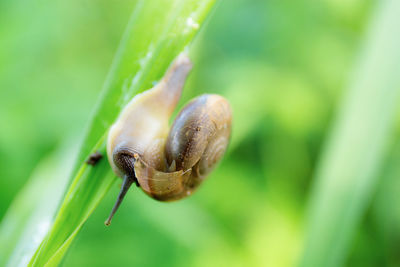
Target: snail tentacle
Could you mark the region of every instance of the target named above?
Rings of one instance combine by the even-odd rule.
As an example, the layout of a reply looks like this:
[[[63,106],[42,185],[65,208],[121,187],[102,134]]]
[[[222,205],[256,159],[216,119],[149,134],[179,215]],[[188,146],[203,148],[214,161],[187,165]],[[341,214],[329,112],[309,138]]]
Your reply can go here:
[[[111,224],[111,221],[114,215],[118,209],[123,200],[125,196],[132,184],[133,183],[134,183],[136,179],[131,177],[127,175],[125,175],[123,179],[123,183],[121,187],[120,193],[118,195],[116,203],[115,203],[109,216],[105,222],[105,225],[108,226]]]

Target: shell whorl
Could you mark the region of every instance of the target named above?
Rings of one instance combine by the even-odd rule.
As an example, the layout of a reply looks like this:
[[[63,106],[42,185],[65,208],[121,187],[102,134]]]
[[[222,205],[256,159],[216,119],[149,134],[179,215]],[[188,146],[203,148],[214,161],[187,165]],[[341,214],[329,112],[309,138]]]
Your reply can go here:
[[[231,111],[228,102],[222,97],[217,95],[205,94],[194,99],[185,106],[176,118],[168,136],[166,146],[166,157],[169,164],[175,159],[177,168],[185,170],[190,169],[196,166],[200,167],[200,175],[205,175],[209,172],[206,169],[213,166],[222,156],[228,144],[231,127]]]
[[[171,128],[165,143],[165,148],[163,154],[166,160],[165,164],[152,164],[151,160],[154,156],[148,157],[144,156],[135,165],[135,170],[136,176],[142,188],[146,193],[159,200],[174,200],[179,199],[191,194],[200,184],[222,157],[228,145],[231,128],[231,111],[228,102],[220,96],[216,95],[202,95],[189,102],[181,111],[177,116]]]

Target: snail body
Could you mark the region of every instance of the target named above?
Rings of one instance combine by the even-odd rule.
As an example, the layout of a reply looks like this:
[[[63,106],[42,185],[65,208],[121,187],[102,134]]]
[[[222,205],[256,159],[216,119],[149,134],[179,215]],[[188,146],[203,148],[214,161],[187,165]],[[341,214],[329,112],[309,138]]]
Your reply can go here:
[[[122,111],[117,120],[110,129],[107,144],[107,155],[111,166],[116,175],[124,180],[116,203],[105,225],[109,225],[113,216],[130,186],[135,182],[147,194],[153,198],[162,201],[170,201],[180,199],[189,195],[197,188],[222,157],[228,145],[231,131],[231,110],[228,101],[219,95],[207,94],[197,97],[188,103],[178,114],[170,128],[168,124],[173,111],[179,100],[186,78],[193,66],[186,54],[180,54],[172,64],[161,81],[154,87],[134,97]]]

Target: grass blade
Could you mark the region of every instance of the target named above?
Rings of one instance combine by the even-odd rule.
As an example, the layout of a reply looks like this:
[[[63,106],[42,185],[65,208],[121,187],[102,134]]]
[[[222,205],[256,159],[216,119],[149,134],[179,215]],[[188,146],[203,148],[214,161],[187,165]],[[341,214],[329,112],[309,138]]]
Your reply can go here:
[[[144,1],[138,1],[131,18],[104,86],[102,96],[97,107],[83,143],[73,172],[74,177],[56,217],[55,223],[31,260],[30,266],[54,266],[58,265],[75,237],[85,222],[116,179],[111,170],[106,159],[102,159],[95,167],[83,163],[91,152],[98,151],[105,156],[105,142],[108,129],[126,103],[136,94],[152,87],[153,83],[161,78],[171,62],[190,42],[216,0],[180,0]]]
[[[51,225],[53,217],[62,198],[62,193],[66,186],[71,169],[73,156],[76,152],[76,148],[71,150],[71,142],[65,147],[42,160],[33,173],[28,182],[19,193],[8,210],[0,226],[0,266],[26,266]],[[60,161],[61,156],[68,156],[66,160],[70,162]]]
[[[400,71],[400,20],[398,15],[400,11],[400,1],[394,0],[379,1],[376,15],[373,19],[365,46],[351,84],[345,98],[332,133],[316,173],[316,179],[311,197],[304,255],[300,266],[341,266],[345,261],[354,232],[364,213],[375,187],[378,176],[378,172],[385,154],[385,149],[393,127],[396,108],[398,103],[400,80],[398,75]]]

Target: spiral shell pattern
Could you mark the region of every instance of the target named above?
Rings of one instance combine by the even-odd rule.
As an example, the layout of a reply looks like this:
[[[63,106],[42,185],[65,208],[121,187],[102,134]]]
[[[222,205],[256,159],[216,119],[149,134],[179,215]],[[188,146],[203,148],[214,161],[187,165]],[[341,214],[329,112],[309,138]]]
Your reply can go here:
[[[143,190],[149,195],[156,199],[167,201],[179,199],[191,194],[201,183],[220,160],[224,154],[229,143],[231,128],[231,110],[228,101],[221,96],[209,94],[205,94],[198,97],[189,102],[180,112],[175,119],[165,143],[164,150],[166,161],[163,168],[161,163],[153,164],[150,163],[152,156],[146,157],[146,153],[140,160],[135,163],[135,174]]]

